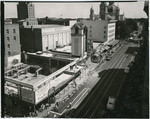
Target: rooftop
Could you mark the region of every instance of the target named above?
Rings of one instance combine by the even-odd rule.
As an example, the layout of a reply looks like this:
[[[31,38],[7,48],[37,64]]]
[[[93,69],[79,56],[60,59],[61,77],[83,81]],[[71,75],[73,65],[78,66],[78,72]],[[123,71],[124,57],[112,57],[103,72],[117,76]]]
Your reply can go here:
[[[29,25],[23,28],[32,28],[30,27],[35,28],[48,28],[61,27],[66,27],[62,25],[35,25],[31,26],[33,25]]]
[[[11,82],[20,82],[24,84],[34,85],[35,83],[41,80],[46,77],[46,76],[39,73],[39,72],[42,68],[38,66],[34,65],[28,65],[21,63],[13,67],[9,70],[5,72],[5,75],[8,80],[9,80],[9,79],[13,81]]]
[[[62,48],[56,48],[56,51],[64,52],[68,52],[71,53],[71,45],[67,46],[66,46]]]
[[[39,57],[45,57],[53,59],[57,59],[68,60],[72,61],[76,59],[74,57],[73,59],[69,53],[71,53],[71,46],[65,46],[67,47],[59,48],[57,49],[51,52],[52,51],[40,51],[40,53],[36,52],[38,53],[26,53],[29,55],[33,55]]]

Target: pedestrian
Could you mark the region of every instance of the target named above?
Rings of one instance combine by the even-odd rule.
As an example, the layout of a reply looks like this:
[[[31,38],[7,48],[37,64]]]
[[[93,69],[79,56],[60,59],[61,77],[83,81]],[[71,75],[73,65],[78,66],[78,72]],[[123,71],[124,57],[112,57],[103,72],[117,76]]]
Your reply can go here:
[[[50,112],[48,110],[47,114],[48,118],[50,116]]]
[[[71,104],[70,102],[68,108],[71,108]]]
[[[55,118],[58,116],[55,114],[54,117]]]

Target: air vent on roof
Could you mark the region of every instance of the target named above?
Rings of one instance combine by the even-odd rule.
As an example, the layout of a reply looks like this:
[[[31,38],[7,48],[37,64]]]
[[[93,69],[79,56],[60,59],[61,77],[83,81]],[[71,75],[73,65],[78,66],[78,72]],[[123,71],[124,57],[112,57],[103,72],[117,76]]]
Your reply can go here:
[[[39,55],[44,53],[42,51],[38,51],[37,53],[36,51],[36,54],[40,54]]]

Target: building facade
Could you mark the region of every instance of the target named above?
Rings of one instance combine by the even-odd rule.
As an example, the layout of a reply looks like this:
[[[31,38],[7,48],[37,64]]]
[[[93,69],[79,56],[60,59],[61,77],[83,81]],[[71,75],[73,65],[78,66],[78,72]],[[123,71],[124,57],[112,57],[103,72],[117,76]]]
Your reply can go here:
[[[35,17],[34,5],[30,2],[19,2],[18,6],[17,4],[18,19],[19,21],[20,19],[19,23],[24,25],[25,23],[23,22],[26,22],[26,25],[38,25],[38,22],[36,18]],[[22,21],[23,20],[25,21]]]
[[[93,20],[95,21],[91,20],[81,20],[82,23],[87,27],[88,31],[87,39],[92,41],[95,42],[102,43],[110,41],[111,39],[115,39],[115,31],[116,23],[115,19],[114,21],[110,20],[112,21],[102,20],[103,21],[99,20]]]
[[[79,22],[77,22],[71,29],[71,50],[72,56],[74,56],[83,57],[85,53],[86,49],[86,41],[85,28],[83,23]]]
[[[100,7],[100,12],[99,12],[101,20],[120,20],[120,10],[119,6],[114,5],[114,2],[109,2],[109,4],[108,6],[106,2],[101,2]],[[125,16],[123,15],[125,14],[121,14],[121,17]]]
[[[109,43],[114,40],[115,40],[115,36],[116,22],[114,21],[109,21],[108,26],[107,39],[108,44]]]
[[[56,48],[57,47],[62,47],[71,43],[71,31],[69,26],[53,25],[37,25],[33,26],[28,26],[20,29],[20,35],[21,39],[22,51],[33,52],[39,51],[52,50]]]
[[[5,67],[10,67],[14,64],[18,62],[20,62],[20,56],[21,52],[20,47],[20,38],[19,25],[17,24],[13,24],[9,23],[11,24],[5,24],[4,27],[5,37],[4,35],[5,43]]]
[[[28,18],[35,18],[34,5],[32,3],[28,2],[19,2],[19,4],[17,6],[18,15],[18,19],[20,20]]]

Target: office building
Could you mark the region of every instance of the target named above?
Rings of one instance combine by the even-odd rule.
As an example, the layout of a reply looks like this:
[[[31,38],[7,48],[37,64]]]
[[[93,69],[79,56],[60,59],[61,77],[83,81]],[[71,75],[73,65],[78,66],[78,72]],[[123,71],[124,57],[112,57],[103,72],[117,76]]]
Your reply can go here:
[[[39,25],[29,26],[29,25],[23,28],[20,28],[20,32],[21,46],[22,44],[21,50],[24,51],[31,52],[42,51],[49,50],[53,50],[58,47],[62,47],[71,43],[71,31],[69,26],[53,25]]]
[[[18,15],[18,19],[20,20],[28,18],[35,18],[34,5],[32,3],[28,2],[19,2],[19,4],[17,6]]]
[[[81,20],[82,23],[86,26],[88,30],[87,37],[88,40],[92,40],[94,42],[102,43],[106,42],[110,42],[111,40],[115,39],[115,30],[116,24],[115,26],[116,22],[115,24],[116,21],[115,20],[111,20],[107,21],[108,20],[101,20],[103,21],[99,20],[93,20],[95,21],[91,20]]]
[[[35,17],[34,5],[30,2],[19,2],[19,4],[17,6],[18,18],[20,26],[25,25],[23,26],[30,25],[38,25],[38,22],[36,18]],[[25,22],[27,23],[24,23]]]
[[[10,67],[15,64],[20,62],[20,52],[21,54],[20,45],[20,39],[19,26],[18,24],[14,24],[8,23],[4,25],[4,29],[5,37],[4,35],[5,45],[5,67]]]

